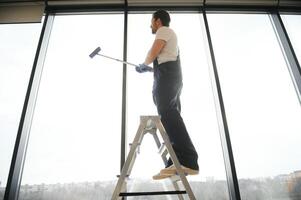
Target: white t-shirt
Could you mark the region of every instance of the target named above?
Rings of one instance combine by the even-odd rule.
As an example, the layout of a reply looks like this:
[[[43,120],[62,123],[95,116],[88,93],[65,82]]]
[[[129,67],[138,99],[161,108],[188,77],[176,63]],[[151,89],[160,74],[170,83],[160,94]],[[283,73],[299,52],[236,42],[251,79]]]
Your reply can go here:
[[[177,60],[178,52],[178,48],[177,37],[175,33],[171,28],[164,26],[162,26],[157,30],[155,39],[160,39],[166,41],[166,44],[159,54],[157,58],[159,64],[164,63],[170,61],[175,61]]]

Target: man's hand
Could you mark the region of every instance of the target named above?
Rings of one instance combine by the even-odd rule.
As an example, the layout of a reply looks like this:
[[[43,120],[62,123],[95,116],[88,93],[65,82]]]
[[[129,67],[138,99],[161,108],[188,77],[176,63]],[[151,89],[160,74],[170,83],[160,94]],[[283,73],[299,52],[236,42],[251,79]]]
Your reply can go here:
[[[137,65],[136,70],[136,71],[140,73],[149,72],[153,72],[153,68],[148,66],[144,64],[139,64],[139,68]]]

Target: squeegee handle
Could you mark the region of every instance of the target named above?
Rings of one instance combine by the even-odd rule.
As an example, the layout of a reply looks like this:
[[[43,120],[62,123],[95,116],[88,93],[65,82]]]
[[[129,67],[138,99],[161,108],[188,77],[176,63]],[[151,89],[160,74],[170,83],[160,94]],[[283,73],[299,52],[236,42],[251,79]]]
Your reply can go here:
[[[140,67],[138,65],[128,62],[118,59],[105,55],[98,53],[97,54],[97,55],[105,57],[116,61],[121,62],[125,64],[137,67]]]

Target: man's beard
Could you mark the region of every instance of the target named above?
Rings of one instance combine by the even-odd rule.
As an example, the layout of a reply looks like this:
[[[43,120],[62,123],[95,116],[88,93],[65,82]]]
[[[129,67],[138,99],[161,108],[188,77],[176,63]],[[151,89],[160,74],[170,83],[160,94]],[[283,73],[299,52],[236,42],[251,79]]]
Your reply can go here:
[[[155,34],[156,32],[156,30],[152,29],[152,34]]]

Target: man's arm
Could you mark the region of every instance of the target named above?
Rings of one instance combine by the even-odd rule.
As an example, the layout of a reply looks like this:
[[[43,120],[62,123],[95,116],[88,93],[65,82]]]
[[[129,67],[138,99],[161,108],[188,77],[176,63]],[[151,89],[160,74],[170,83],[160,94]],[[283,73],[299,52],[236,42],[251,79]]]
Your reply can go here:
[[[156,39],[153,44],[151,49],[146,58],[143,64],[148,65],[152,63],[164,47],[166,43],[166,41],[160,39]]]

